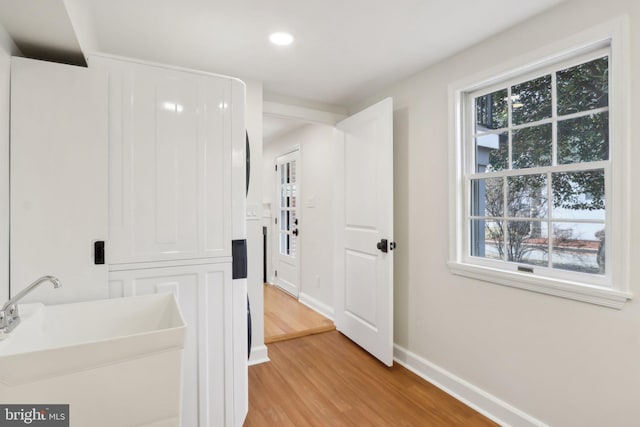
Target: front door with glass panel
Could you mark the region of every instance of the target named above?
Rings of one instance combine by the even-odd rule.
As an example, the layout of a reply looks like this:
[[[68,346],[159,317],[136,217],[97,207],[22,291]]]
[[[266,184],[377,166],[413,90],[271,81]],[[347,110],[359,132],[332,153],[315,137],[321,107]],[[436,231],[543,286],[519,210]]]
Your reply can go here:
[[[298,264],[299,242],[298,236],[299,232],[298,208],[299,192],[299,150],[295,150],[277,158],[276,173],[277,209],[274,223],[276,232],[274,234],[276,247],[274,251],[277,255],[275,260],[274,271],[275,284],[296,297],[299,293],[299,277]]]

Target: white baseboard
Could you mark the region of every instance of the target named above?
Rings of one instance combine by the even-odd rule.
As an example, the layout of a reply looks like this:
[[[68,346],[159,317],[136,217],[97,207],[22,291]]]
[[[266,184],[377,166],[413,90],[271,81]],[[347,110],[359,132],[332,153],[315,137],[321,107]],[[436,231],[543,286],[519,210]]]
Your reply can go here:
[[[323,303],[303,292],[300,292],[299,297],[299,302],[303,304],[317,312],[333,321],[334,319],[334,309],[328,305]]]
[[[532,427],[548,427],[545,423],[518,409],[495,396],[460,378],[431,362],[396,344],[394,348],[394,360],[398,363],[470,407],[503,426]]]
[[[265,344],[258,346],[252,346],[251,351],[251,355],[248,362],[248,365],[251,366],[271,361],[268,356],[268,350]]]
[[[287,282],[283,280],[276,278],[273,282],[269,282],[274,286],[295,298],[298,298],[299,292],[298,288]]]

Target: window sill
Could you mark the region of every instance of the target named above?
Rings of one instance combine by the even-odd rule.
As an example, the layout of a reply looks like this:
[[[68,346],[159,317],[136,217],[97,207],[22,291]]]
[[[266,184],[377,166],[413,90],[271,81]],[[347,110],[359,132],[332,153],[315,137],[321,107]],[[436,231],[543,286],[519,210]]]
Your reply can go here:
[[[487,267],[456,262],[448,262],[449,268],[453,274],[501,285],[513,287],[574,300],[608,307],[617,309],[621,309],[627,301],[633,297],[630,293],[616,290],[580,284],[573,282],[547,278],[535,277],[522,273],[510,272]]]

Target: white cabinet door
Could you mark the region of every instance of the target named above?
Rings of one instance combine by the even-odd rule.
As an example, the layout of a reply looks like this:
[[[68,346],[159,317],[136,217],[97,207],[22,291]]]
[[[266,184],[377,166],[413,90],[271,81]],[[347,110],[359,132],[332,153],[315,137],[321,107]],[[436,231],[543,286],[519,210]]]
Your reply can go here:
[[[68,302],[108,297],[108,265],[94,265],[94,240],[107,240],[108,212],[107,173],[108,145],[108,99],[106,74],[85,68],[21,58],[12,58],[11,79],[11,185],[10,292],[14,295],[42,275],[56,275],[61,281],[62,287],[55,290],[49,285],[42,286],[26,299],[48,303]]]
[[[237,302],[242,299],[235,288],[236,281],[232,282],[231,264],[226,263],[119,271],[111,272],[109,281],[111,297],[118,297],[167,292],[175,294],[187,326],[183,365],[184,373],[181,423],[182,427],[241,426],[245,417],[239,417],[234,409],[235,396],[243,397],[246,393],[246,384],[238,384],[238,376],[246,378],[246,352],[233,351],[241,341],[246,351],[246,311],[238,314],[238,308],[246,306]],[[246,303],[246,287],[243,294]]]
[[[112,263],[142,262],[231,256],[231,210],[232,120],[232,102],[244,102],[232,99],[233,86],[240,83],[232,79],[99,57],[90,57],[90,67],[108,69],[110,77],[110,236],[113,253]]]

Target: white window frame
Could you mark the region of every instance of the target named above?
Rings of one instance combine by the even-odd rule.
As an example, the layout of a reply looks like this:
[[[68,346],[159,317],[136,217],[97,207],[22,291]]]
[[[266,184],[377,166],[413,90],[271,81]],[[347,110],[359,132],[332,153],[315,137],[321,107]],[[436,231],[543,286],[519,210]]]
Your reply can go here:
[[[452,273],[497,284],[509,286],[619,309],[630,299],[629,280],[630,241],[628,232],[630,223],[629,203],[630,187],[628,178],[629,168],[629,93],[630,88],[628,18],[622,17],[499,66],[453,84],[449,87],[450,111],[449,179],[450,201],[450,240],[449,267]],[[470,173],[470,161],[474,159],[473,146],[466,121],[469,116],[468,94],[481,91],[488,93],[508,86],[515,78],[522,82],[546,73],[540,70],[561,64],[570,66],[603,49],[609,50],[609,114],[610,160],[605,163],[607,205],[606,236],[607,271],[604,277],[595,275],[588,280],[581,280],[592,275],[559,271],[549,277],[518,271],[515,263],[488,262],[480,257],[471,257],[469,247],[470,233],[466,214],[470,203],[470,192],[465,175]]]

